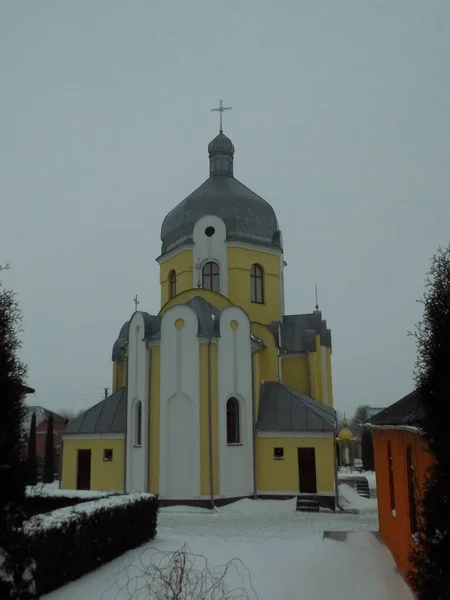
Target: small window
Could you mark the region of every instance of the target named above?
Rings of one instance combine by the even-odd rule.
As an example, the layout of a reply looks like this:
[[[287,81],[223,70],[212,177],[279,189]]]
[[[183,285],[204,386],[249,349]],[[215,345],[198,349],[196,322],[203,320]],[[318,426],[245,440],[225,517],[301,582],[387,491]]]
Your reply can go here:
[[[215,228],[212,226],[208,226],[205,230],[205,234],[207,237],[211,237],[213,236],[215,232]]]
[[[208,262],[203,266],[202,273],[202,285],[203,289],[207,289],[216,292],[220,292],[220,272],[219,265],[214,262]]]
[[[256,303],[264,303],[264,284],[263,271],[261,267],[257,264],[253,264],[251,268],[250,274],[251,292],[251,302]]]
[[[394,468],[391,444],[389,441],[387,447],[388,469],[389,482],[390,500],[390,507],[392,516],[396,516],[395,490],[394,483]]]
[[[177,292],[176,291],[176,282],[177,284],[176,278],[176,274],[175,270],[171,270],[169,274],[169,299],[171,299],[175,297]]]
[[[111,449],[104,449],[103,452],[103,461],[112,461],[113,459],[113,450]]]
[[[274,459],[279,459],[277,460],[284,459],[284,448],[282,447],[274,447],[274,451],[273,455]]]
[[[236,398],[232,397],[227,402],[227,443],[230,445],[236,444],[240,444],[240,416],[239,403]]]
[[[142,444],[142,402],[138,401],[135,408],[135,447],[140,447]]]

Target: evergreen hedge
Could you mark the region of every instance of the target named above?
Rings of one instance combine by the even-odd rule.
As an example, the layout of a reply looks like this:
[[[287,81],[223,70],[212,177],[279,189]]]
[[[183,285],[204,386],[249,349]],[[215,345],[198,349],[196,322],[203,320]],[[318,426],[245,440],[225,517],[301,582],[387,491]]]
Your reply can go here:
[[[58,495],[46,495],[32,494],[26,496],[21,504],[21,508],[25,515],[26,519],[42,514],[48,513],[59,509],[80,504],[86,502],[92,502],[101,499],[101,498],[95,496],[87,497],[89,496],[74,497]],[[112,494],[108,497],[116,496],[118,494]]]
[[[157,497],[144,493],[119,495],[79,504],[34,517],[25,524],[25,532],[28,542],[28,554],[36,560],[35,579],[38,593],[42,595],[50,592],[82,576],[130,550],[152,540],[156,535],[158,504]]]

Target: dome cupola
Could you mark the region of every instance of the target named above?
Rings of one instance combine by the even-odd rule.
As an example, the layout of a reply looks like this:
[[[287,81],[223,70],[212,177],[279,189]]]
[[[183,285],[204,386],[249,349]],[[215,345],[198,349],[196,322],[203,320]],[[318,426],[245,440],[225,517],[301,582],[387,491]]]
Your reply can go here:
[[[271,205],[235,178],[233,171],[233,164],[235,148],[231,140],[220,130],[219,134],[208,144],[208,151],[210,166],[210,175],[208,179],[167,214],[161,225],[162,255],[184,244],[192,243],[194,226],[199,219],[207,215],[215,215],[224,221],[227,233],[227,240],[237,240],[257,245],[270,246],[282,249],[282,239],[275,213]]]

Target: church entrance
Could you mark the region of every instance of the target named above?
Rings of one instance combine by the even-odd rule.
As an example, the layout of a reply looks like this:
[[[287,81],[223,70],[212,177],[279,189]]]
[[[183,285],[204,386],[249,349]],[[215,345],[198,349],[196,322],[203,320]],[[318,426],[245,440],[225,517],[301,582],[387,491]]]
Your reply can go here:
[[[299,481],[299,489],[300,493],[317,493],[316,461],[315,454],[315,448],[298,448],[298,459]]]
[[[90,490],[91,486],[91,450],[84,450],[78,450],[77,459],[77,489],[82,490]]]

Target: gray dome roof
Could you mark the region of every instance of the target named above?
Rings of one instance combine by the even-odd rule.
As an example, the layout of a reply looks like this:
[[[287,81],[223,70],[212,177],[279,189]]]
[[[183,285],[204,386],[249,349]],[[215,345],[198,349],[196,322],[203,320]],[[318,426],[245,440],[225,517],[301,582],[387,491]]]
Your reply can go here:
[[[227,227],[227,240],[238,240],[268,246],[281,247],[281,237],[275,213],[269,203],[245,186],[233,176],[233,159],[234,147],[230,139],[221,133],[207,146],[210,157],[210,177],[166,215],[161,227],[162,253],[163,254],[185,243],[192,242],[194,226],[201,217],[209,214],[217,216],[223,220]]]
[[[230,139],[222,133],[221,133],[209,143],[208,147],[208,151],[209,155],[217,153],[227,153],[233,155],[235,150],[234,146]]]

